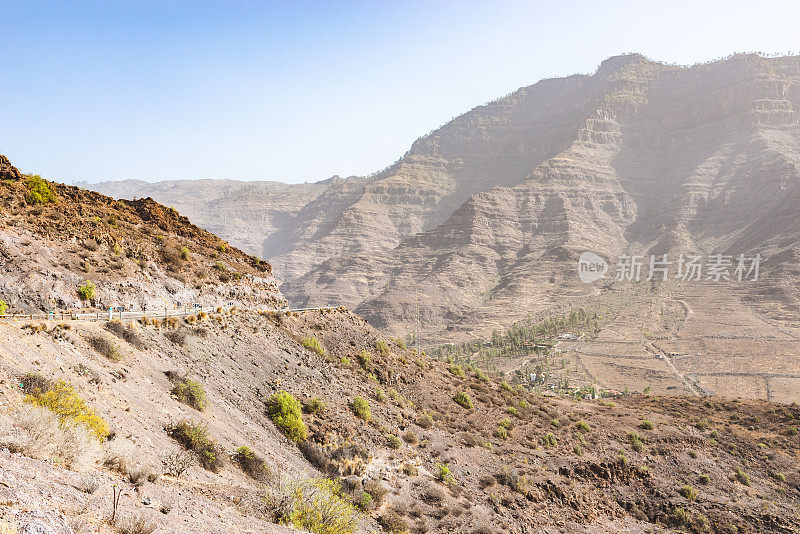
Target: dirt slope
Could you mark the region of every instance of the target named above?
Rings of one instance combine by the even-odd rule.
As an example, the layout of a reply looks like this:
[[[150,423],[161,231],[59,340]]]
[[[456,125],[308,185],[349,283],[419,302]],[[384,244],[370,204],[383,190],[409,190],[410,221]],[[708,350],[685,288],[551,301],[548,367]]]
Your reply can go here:
[[[346,488],[360,487],[370,480],[379,481],[389,492],[385,502],[361,519],[361,530],[379,529],[375,520],[393,509],[414,532],[655,531],[663,527],[700,532],[793,532],[800,529],[796,509],[800,503],[799,438],[791,429],[800,423],[798,407],[726,400],[633,396],[609,401],[580,401],[543,397],[518,389],[505,389],[499,379],[452,370],[386,342],[387,352],[376,349],[380,335],[349,311],[284,314],[237,313],[177,326],[134,325],[126,341],[100,323],[71,322],[68,329],[53,323],[38,331],[19,324],[0,324],[4,342],[0,348],[3,442],[14,443],[13,415],[23,407],[19,378],[29,372],[69,382],[110,425],[114,436],[96,456],[97,461],[114,451],[127,450],[129,471],[162,474],[161,458],[182,449],[163,429],[181,418],[202,422],[224,451],[225,465],[217,474],[195,465],[182,477],[165,476],[133,485],[126,476],[91,463],[80,474],[53,463],[4,452],[1,472],[2,516],[23,520],[32,512],[60,515],[78,531],[92,526],[106,532],[112,484],[127,488],[120,510],[127,517],[145,517],[163,532],[265,532],[270,519],[263,485],[248,478],[229,457],[241,444],[254,448],[274,473],[320,475],[316,468],[343,479]],[[266,417],[265,402],[277,390],[287,390],[299,399],[320,398],[326,405],[324,412],[303,416],[309,428],[308,440],[298,446],[286,439]],[[205,386],[209,405],[202,413],[174,399],[166,372],[189,373]],[[97,335],[113,340],[122,356],[116,363],[97,353],[88,343]],[[371,420],[356,418],[350,404],[358,395],[370,402]],[[300,341],[312,336],[322,342],[324,356],[304,348]],[[464,391],[475,405],[469,410],[453,401],[454,394]],[[450,467],[450,482],[435,479],[439,463]],[[87,479],[97,482],[93,492],[80,491]],[[397,449],[389,447],[388,435],[402,438]],[[699,492],[682,496],[684,484]],[[358,359],[363,350],[370,351],[370,361]]]

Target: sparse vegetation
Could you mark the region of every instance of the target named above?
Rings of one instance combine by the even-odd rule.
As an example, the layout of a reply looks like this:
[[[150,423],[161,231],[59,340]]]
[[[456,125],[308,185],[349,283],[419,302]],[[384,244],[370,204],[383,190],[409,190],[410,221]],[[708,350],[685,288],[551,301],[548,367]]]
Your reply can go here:
[[[628,438],[632,448],[637,452],[641,453],[644,449],[644,445],[641,437],[635,432],[630,432]]]
[[[31,404],[45,408],[53,412],[60,421],[62,428],[74,425],[79,425],[84,427],[93,435],[101,441],[105,440],[109,434],[108,424],[91,409],[86,404],[70,385],[63,381],[58,381],[47,386],[46,390],[34,390],[26,396],[25,401]]]
[[[542,442],[545,447],[555,447],[557,443],[557,441],[553,433],[549,432],[542,437]]]
[[[325,352],[320,342],[317,338],[313,337],[307,337],[302,340],[302,344],[306,349],[310,350],[320,356],[324,356]]]
[[[736,480],[742,484],[749,487],[751,483],[749,475],[743,470],[741,468],[737,468],[734,475]]]
[[[85,283],[77,288],[77,292],[78,296],[81,301],[88,301],[93,300],[96,296],[96,287],[94,283],[90,281],[86,281]]]
[[[277,428],[283,432],[286,437],[295,442],[301,441],[305,439],[308,431],[306,426],[302,419],[301,406],[299,402],[291,395],[284,391],[280,391],[272,396],[267,403],[267,411],[268,415]]]
[[[184,378],[174,384],[171,392],[178,400],[200,411],[204,410],[208,404],[205,390],[201,383],[191,378]]]
[[[100,354],[110,360],[115,361],[119,361],[122,357],[117,345],[106,338],[102,336],[92,336],[88,341],[91,347]]]
[[[652,430],[653,428],[653,424],[650,420],[644,419],[639,426],[641,429],[646,430]]]
[[[455,479],[451,473],[450,468],[446,464],[440,463],[436,463],[435,473],[436,479],[446,485],[452,485],[455,483]]]
[[[469,410],[473,409],[473,404],[471,399],[467,393],[462,391],[458,391],[453,398],[456,403]]]
[[[342,496],[340,484],[327,478],[311,479],[295,479],[284,477],[278,482],[267,489],[266,502],[272,521],[316,534],[353,534],[358,527],[358,515],[356,509]]]
[[[353,399],[351,403],[351,408],[354,414],[359,418],[365,421],[369,421],[371,418],[371,412],[369,402],[362,397],[358,396]]]
[[[365,369],[369,366],[372,360],[372,355],[368,351],[364,350],[357,355],[357,359],[360,365]]]
[[[29,205],[49,204],[58,202],[58,198],[55,192],[52,188],[50,184],[39,175],[29,175],[26,180],[26,184],[28,188],[28,192],[25,197],[25,201]]]
[[[384,512],[378,519],[379,523],[384,530],[390,534],[404,534],[409,532],[409,527],[405,520],[396,512],[390,509]]]
[[[218,445],[213,441],[208,432],[207,428],[204,424],[185,420],[182,420],[175,424],[168,426],[166,430],[168,434],[185,448],[195,453],[202,467],[213,472],[218,472],[223,465],[223,458],[222,453]]]
[[[0,315],[4,315],[8,313],[9,307],[7,303],[4,300],[0,299]]]
[[[684,497],[690,501],[696,500],[698,494],[697,490],[690,485],[686,484],[679,489],[679,493]]]
[[[591,429],[588,424],[584,421],[583,420],[579,420],[576,424],[577,429],[582,433],[588,433],[592,430]]]
[[[264,480],[268,477],[270,473],[265,461],[261,458],[250,448],[246,446],[240,446],[233,456],[234,461],[239,465],[241,469],[251,477],[257,480]]]
[[[302,402],[302,406],[303,412],[310,414],[320,414],[326,411],[327,407],[325,403],[316,397],[312,397],[314,398],[307,399]]]
[[[452,366],[448,366],[448,371],[453,375],[459,378],[463,378],[465,377],[465,373],[462,367],[458,365],[450,365]]]
[[[389,355],[390,350],[388,344],[383,340],[380,339],[375,342],[374,346],[378,353],[385,357]]]
[[[180,452],[169,453],[162,456],[161,461],[164,470],[164,474],[175,477],[180,477],[183,473],[189,469],[194,462],[195,458],[194,454],[190,451],[178,451]]]
[[[397,436],[393,435],[389,435],[388,437],[387,435],[387,445],[389,448],[394,450],[398,449],[402,446],[402,442],[401,441]]]

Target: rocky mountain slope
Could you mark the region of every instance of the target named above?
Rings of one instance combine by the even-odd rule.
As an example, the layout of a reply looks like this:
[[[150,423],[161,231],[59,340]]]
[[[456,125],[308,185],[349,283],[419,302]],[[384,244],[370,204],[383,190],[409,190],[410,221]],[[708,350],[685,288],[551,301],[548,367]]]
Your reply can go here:
[[[205,306],[232,303],[281,307],[285,306],[269,264],[247,255],[216,236],[190,223],[187,218],[149,198],[131,201],[117,200],[79,188],[48,182],[38,177],[22,176],[4,156],[0,164],[0,266],[4,274],[0,282],[0,297],[14,313],[93,308],[123,307],[128,310],[151,310],[198,304]]]
[[[305,205],[288,210],[280,225],[264,224],[261,256],[277,266],[287,298],[296,305],[347,305],[390,333],[409,335],[420,307],[426,343],[433,344],[489,331],[529,315],[543,317],[595,296],[597,287],[579,283],[575,273],[579,252],[590,249],[610,260],[621,254],[763,254],[763,282],[742,287],[734,296],[734,306],[754,306],[756,312],[781,321],[797,317],[798,295],[792,280],[798,273],[798,207],[800,144],[797,108],[800,97],[800,57],[766,58],[748,54],[692,67],[667,66],[634,54],[604,60],[596,73],[542,81],[465,114],[414,143],[408,153],[395,164],[374,176],[332,180]],[[232,203],[224,225],[240,229],[239,214],[252,205]],[[283,190],[281,209],[308,192],[308,184]],[[252,228],[231,240],[253,244],[257,231]],[[106,183],[91,187],[122,194],[117,185]],[[223,191],[218,202],[228,202]],[[138,194],[133,186],[125,194]]]
[[[800,411],[797,407],[752,401],[631,395],[594,400],[541,395],[490,373],[437,361],[386,338],[357,315],[343,309],[296,312],[274,309],[275,302],[242,297],[238,306],[179,318],[134,321],[0,320],[0,530],[49,533],[286,532],[289,525],[310,532],[488,532],[796,532],[800,527],[796,512],[800,499]],[[161,241],[151,242],[150,227],[193,249],[192,266],[221,258],[243,273],[269,273],[269,266],[230,248],[214,259],[212,250],[219,240],[148,200],[115,203],[106,197],[17,175],[4,180],[4,237],[7,242],[32,241],[30,252],[0,265],[2,280],[18,279],[19,264],[46,246],[70,260],[72,239],[118,238],[122,248],[138,242],[156,259]],[[41,285],[35,299],[26,285],[7,283],[3,299],[33,308],[86,274],[78,263],[61,261],[27,273]],[[153,259],[163,274],[148,273],[137,295],[165,292],[179,274]],[[118,274],[95,277],[104,301],[127,299],[130,290]],[[219,279],[203,296],[227,299],[233,282]],[[57,195],[59,214],[70,215],[71,226],[46,223],[56,217],[50,193]],[[117,223],[106,227],[111,207]]]

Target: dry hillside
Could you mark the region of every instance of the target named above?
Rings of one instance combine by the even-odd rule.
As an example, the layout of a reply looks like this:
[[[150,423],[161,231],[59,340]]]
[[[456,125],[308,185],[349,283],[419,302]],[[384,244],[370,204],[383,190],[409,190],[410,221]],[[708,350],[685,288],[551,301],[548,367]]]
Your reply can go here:
[[[267,309],[267,303],[241,298],[239,306],[187,317],[126,322],[0,321],[0,529],[42,533],[100,532],[147,533],[286,532],[289,526],[319,534],[363,532],[652,532],[787,533],[800,531],[800,435],[798,406],[712,397],[704,399],[634,395],[592,400],[542,395],[506,383],[502,376],[433,360],[385,337],[360,317],[344,309],[297,312]],[[59,203],[43,205],[27,195],[32,191],[48,196],[41,183],[13,177],[4,181],[4,239],[13,242],[30,239],[32,250],[0,265],[3,280],[19,279],[20,264],[48,245],[70,260],[81,240],[116,236],[126,249],[139,241],[154,254],[164,249],[144,228],[162,232],[166,240],[192,247],[194,268],[215,260],[216,239],[149,201],[121,203],[73,188],[53,187]],[[79,263],[61,262],[26,275],[40,281],[40,302],[86,276]],[[154,293],[182,275],[188,288],[190,267],[175,272],[156,259],[141,284]],[[124,298],[128,286],[119,286],[120,275],[111,270],[95,278],[103,299]],[[269,267],[229,249],[231,267],[244,274],[269,274]],[[36,306],[27,285],[6,283],[4,300]],[[235,282],[219,280],[208,291],[228,292]],[[57,222],[70,213],[71,228]],[[107,223],[110,209],[117,224]],[[71,244],[69,232],[81,237]]]

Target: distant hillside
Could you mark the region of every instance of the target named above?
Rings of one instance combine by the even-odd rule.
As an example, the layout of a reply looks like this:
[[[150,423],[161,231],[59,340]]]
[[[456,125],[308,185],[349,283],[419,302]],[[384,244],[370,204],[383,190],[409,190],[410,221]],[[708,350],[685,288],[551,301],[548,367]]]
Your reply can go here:
[[[281,211],[260,227],[262,256],[275,265],[285,296],[295,306],[344,305],[355,310],[382,331],[409,339],[416,331],[424,347],[489,338],[516,321],[539,322],[584,308],[603,319],[574,333],[589,335],[596,344],[571,348],[562,369],[577,381],[615,389],[651,387],[660,392],[729,392],[771,400],[800,401],[800,288],[800,114],[800,58],[743,55],[692,67],[665,65],[635,54],[606,59],[594,74],[542,81],[466,113],[416,142],[401,160],[378,174],[281,189],[280,200],[241,201],[219,188],[214,206],[224,206],[226,232],[234,243],[254,243],[254,227],[243,222],[252,213]],[[675,279],[679,255],[762,255],[759,280],[686,282]],[[581,252],[594,251],[612,264],[604,280],[582,284],[576,272]],[[640,255],[645,261],[641,283],[615,281],[614,263],[620,255]],[[650,255],[670,256],[673,275],[666,281],[646,282]],[[504,369],[522,372],[543,363],[526,359]],[[680,355],[672,361],[655,358],[669,352]],[[99,191],[114,188],[115,184],[98,184]],[[169,198],[177,206],[193,201]]]
[[[149,194],[181,209],[201,210],[200,222],[254,252],[260,234],[261,256],[275,264],[288,299],[297,305],[342,304],[358,310],[376,324],[406,335],[412,327],[416,289],[425,297],[423,313],[432,341],[445,339],[447,326],[486,330],[532,313],[542,314],[547,304],[583,288],[568,274],[582,249],[598,250],[612,257],[625,250],[649,253],[684,251],[750,253],[761,249],[791,270],[800,229],[792,210],[798,200],[800,61],[797,57],[765,58],[749,54],[689,68],[659,64],[636,54],[605,60],[595,74],[543,81],[467,113],[417,141],[399,162],[375,176],[293,186],[260,183],[247,185],[228,182],[102,183],[90,187],[119,196]],[[797,297],[788,286],[762,288],[774,296],[780,294],[780,305],[797,306]]]

